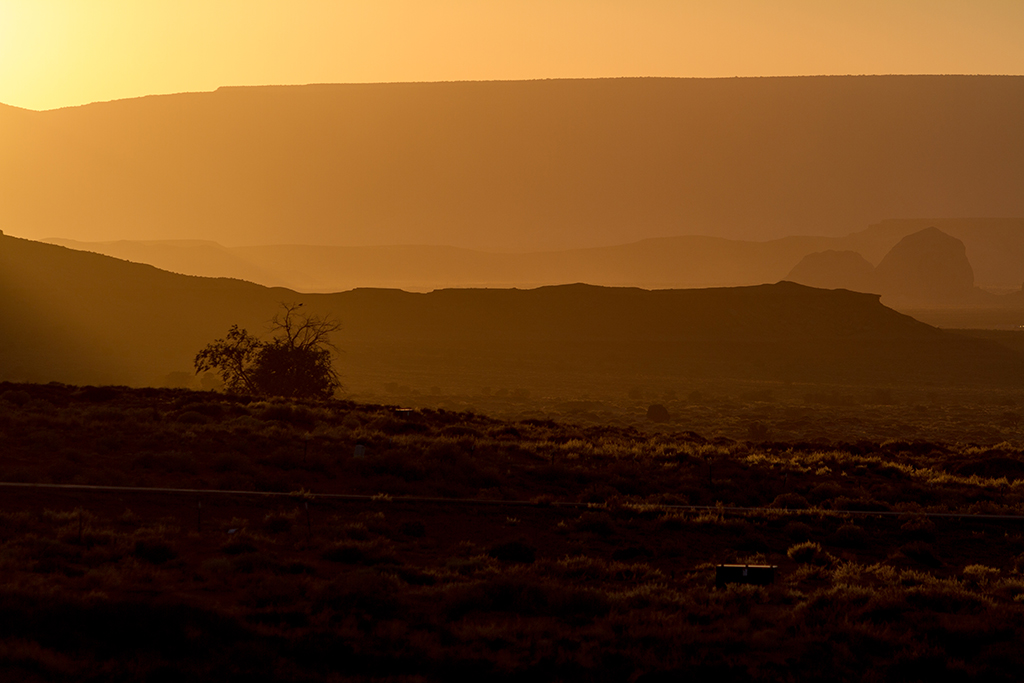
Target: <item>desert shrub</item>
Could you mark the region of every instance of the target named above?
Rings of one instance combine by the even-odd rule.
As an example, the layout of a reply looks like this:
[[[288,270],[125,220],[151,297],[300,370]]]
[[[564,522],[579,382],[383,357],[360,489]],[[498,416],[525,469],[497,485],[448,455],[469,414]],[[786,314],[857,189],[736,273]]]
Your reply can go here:
[[[598,580],[605,580],[609,575],[608,563],[601,559],[580,555],[560,559],[549,569],[553,574],[565,580],[576,582],[586,582]]]
[[[132,462],[134,468],[147,469],[165,472],[173,472],[195,474],[197,470],[195,459],[188,453],[173,451],[162,453],[150,453],[141,455]]]
[[[852,548],[861,548],[867,545],[869,538],[868,534],[860,527],[854,524],[847,523],[840,526],[833,535],[833,542],[837,545]]]
[[[267,404],[256,416],[260,420],[277,422],[308,430],[316,425],[316,414],[305,406],[276,402]]]
[[[392,575],[385,575],[370,569],[359,569],[339,576],[321,588],[314,597],[316,602],[323,604],[343,615],[356,615],[373,618],[388,618],[397,614],[401,606],[402,585],[397,577]]]
[[[963,571],[963,575],[968,584],[977,587],[984,587],[997,579],[1000,574],[1000,570],[998,569],[979,564],[973,564],[965,567]]]
[[[181,407],[179,413],[195,412],[210,418],[220,418],[224,413],[224,408],[221,403],[209,402],[188,402]]]
[[[408,521],[402,523],[399,527],[399,531],[404,535],[413,538],[420,538],[426,535],[426,529],[423,523],[419,521]]]
[[[122,409],[110,406],[100,406],[91,408],[83,412],[83,418],[87,421],[109,423],[122,423],[129,420],[128,412]]]
[[[536,577],[519,573],[502,575],[483,581],[453,586],[446,592],[445,611],[450,620],[455,620],[474,612],[502,612],[515,614],[521,616],[534,616],[551,614],[553,601],[557,605],[558,599],[552,600],[553,594],[558,591]]]
[[[788,537],[795,540],[798,539],[809,539],[813,531],[812,527],[805,523],[797,521],[793,521],[787,523],[783,529],[783,533]]]
[[[491,438],[498,439],[519,439],[521,436],[521,431],[517,428],[510,425],[489,429],[488,434]]]
[[[384,513],[379,511],[367,511],[360,513],[357,517],[358,523],[362,524],[364,527],[375,534],[382,535],[387,535],[391,531],[391,527]]]
[[[942,560],[937,556],[933,547],[929,544],[922,541],[915,541],[906,544],[901,547],[899,552],[904,556],[913,561],[931,567],[938,567],[943,564]]]
[[[657,528],[661,531],[680,531],[689,527],[692,523],[685,514],[672,513],[668,513],[657,520]]]
[[[253,477],[251,481],[253,490],[265,492],[289,492],[297,490],[301,487],[299,484],[289,479],[282,478],[279,473],[271,472],[262,469],[258,469]]]
[[[491,557],[503,562],[525,564],[531,564],[535,561],[536,553],[536,548],[520,540],[516,540],[496,545],[490,548],[487,554]]]
[[[840,496],[843,492],[843,488],[838,484],[834,482],[828,481],[814,487],[809,493],[810,499],[818,503]]]
[[[261,577],[248,587],[243,598],[243,603],[255,608],[273,607],[278,609],[293,604],[303,597],[303,584],[293,579],[271,575]]]
[[[440,436],[451,437],[467,437],[473,440],[477,440],[482,438],[482,434],[476,429],[472,427],[460,425],[449,425],[444,427],[438,432]]]
[[[47,471],[51,480],[55,483],[66,483],[71,481],[83,472],[83,467],[62,458],[50,466]]]
[[[965,462],[954,468],[954,473],[961,476],[968,477],[975,475],[981,477],[998,479],[1005,476],[1008,480],[1015,480],[1024,479],[1024,461],[1007,457],[989,457],[980,460]]]
[[[303,470],[317,472],[327,472],[330,467],[329,457],[325,453],[315,452],[308,452],[312,450],[300,441],[293,441],[281,444],[259,461],[264,465],[286,471],[297,470]]]
[[[379,540],[369,542],[347,540],[333,543],[321,552],[321,557],[328,561],[349,564],[375,565],[382,564],[397,564],[398,562],[390,545]]]
[[[240,555],[257,552],[258,549],[254,542],[242,533],[235,533],[228,542],[221,546],[221,552],[228,555]]]
[[[612,559],[616,561],[629,561],[641,559],[650,559],[654,554],[648,547],[632,545],[627,547],[615,550],[612,554]]]
[[[144,560],[153,564],[161,564],[176,558],[178,554],[175,548],[166,540],[159,538],[140,538],[135,541],[132,553],[135,557]]]
[[[366,541],[371,539],[372,535],[365,525],[365,524],[356,522],[344,525],[342,532],[348,539],[356,541]]]
[[[838,496],[831,501],[830,508],[837,510],[860,511],[887,511],[891,509],[889,505],[883,502],[870,498],[862,498],[864,497],[853,498],[845,496]]]
[[[391,449],[369,459],[368,463],[370,468],[374,473],[394,476],[408,482],[421,481],[426,478],[427,471],[424,463],[418,458],[418,454],[403,450]]]
[[[389,415],[380,415],[371,420],[367,425],[368,429],[390,435],[415,434],[421,434],[430,431],[429,426],[421,423],[398,419]]]
[[[219,473],[243,471],[251,468],[251,464],[248,459],[241,455],[236,453],[226,453],[218,456],[214,459],[211,466],[214,471]]]
[[[5,541],[17,535],[26,533],[31,529],[32,517],[30,513],[22,511],[12,513],[0,512],[0,541]]]
[[[107,386],[95,387],[97,386],[84,386],[79,389],[75,397],[84,402],[98,403],[110,401],[119,397],[121,393],[118,388]]]
[[[600,504],[621,495],[619,491],[606,483],[601,482],[588,485],[577,497],[578,502]]]
[[[611,535],[614,532],[610,516],[604,512],[595,512],[589,511],[583,513],[579,518],[570,524],[571,528],[577,531],[591,533],[606,537]]]
[[[350,431],[359,429],[362,427],[363,423],[358,415],[353,412],[348,412],[340,421],[340,425],[345,429]]]
[[[821,545],[815,542],[808,541],[788,547],[787,556],[794,561],[803,564],[821,564],[824,557],[824,553]]]
[[[23,390],[8,390],[0,394],[0,400],[6,401],[8,403],[21,407],[28,403],[32,396],[27,392]]]
[[[183,424],[207,424],[211,419],[201,413],[193,411],[186,411],[177,415],[176,421]]]
[[[806,509],[810,507],[808,500],[803,496],[799,494],[790,492],[779,494],[768,507],[787,509]]]
[[[572,626],[578,626],[592,621],[608,614],[611,610],[612,605],[608,595],[604,592],[588,588],[576,587],[564,587],[559,590],[554,590],[549,596],[550,611],[552,616],[566,622]]]
[[[938,580],[932,579],[919,585],[908,588],[906,592],[907,602],[918,609],[933,612],[952,614],[963,614],[976,613],[985,609],[988,605],[988,600],[973,592],[955,580]]]
[[[768,598],[768,593],[763,586],[739,583],[728,583],[721,589],[716,589],[713,595],[713,599],[734,614],[744,615],[749,614],[752,608],[756,605],[764,604]]]
[[[497,567],[496,560],[485,554],[477,554],[475,555],[451,557],[444,562],[446,569],[464,576],[470,576],[486,570],[491,570]]]
[[[256,418],[248,414],[244,414],[233,418],[233,419],[225,425],[244,435],[248,433],[260,431],[264,424]]]
[[[548,573],[565,581],[576,583],[606,582],[622,582],[630,584],[658,582],[663,582],[666,578],[661,571],[643,562],[604,561],[603,559],[580,555],[563,558],[544,565]]]
[[[267,513],[264,518],[262,528],[266,531],[272,533],[284,533],[290,531],[299,516],[298,509],[285,512],[280,511]]]
[[[902,533],[906,539],[910,540],[933,541],[935,536],[935,524],[927,517],[923,515],[913,515],[902,524],[900,528]]]

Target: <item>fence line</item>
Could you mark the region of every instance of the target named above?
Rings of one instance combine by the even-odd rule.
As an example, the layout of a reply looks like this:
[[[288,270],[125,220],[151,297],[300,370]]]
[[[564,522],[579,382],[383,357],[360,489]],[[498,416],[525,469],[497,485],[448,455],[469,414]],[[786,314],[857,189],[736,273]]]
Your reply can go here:
[[[554,507],[576,509],[596,509],[602,507],[598,504],[563,501],[478,499],[433,497],[425,496],[392,496],[385,494],[349,494],[300,492],[275,492],[211,489],[112,486],[104,485],[27,483],[22,482],[0,482],[0,487],[17,488],[70,490],[104,492],[164,493],[180,494],[242,496],[273,498],[289,498],[299,500],[320,499],[359,502],[414,503],[484,506],[535,507]],[[761,507],[659,504],[650,506],[659,509],[700,512],[781,514],[798,515],[853,516],[918,516],[932,518],[986,519],[1024,521],[1024,515],[952,512],[836,510],[818,508],[796,509]]]

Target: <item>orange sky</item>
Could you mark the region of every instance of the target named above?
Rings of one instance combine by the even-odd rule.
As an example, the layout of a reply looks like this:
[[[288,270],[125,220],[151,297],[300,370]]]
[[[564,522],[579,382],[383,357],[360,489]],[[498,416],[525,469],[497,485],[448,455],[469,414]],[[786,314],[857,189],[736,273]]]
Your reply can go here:
[[[210,90],[226,85],[651,76],[721,77],[726,76],[913,73],[1024,74],[1024,3],[1019,0],[715,0],[367,0],[88,0],[0,0],[0,102],[27,108],[43,109],[159,93]]]

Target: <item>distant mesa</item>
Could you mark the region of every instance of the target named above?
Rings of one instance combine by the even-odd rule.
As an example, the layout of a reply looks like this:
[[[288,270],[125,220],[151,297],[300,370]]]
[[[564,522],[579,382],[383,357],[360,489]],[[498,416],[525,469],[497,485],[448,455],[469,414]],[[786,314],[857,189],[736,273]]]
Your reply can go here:
[[[884,295],[904,297],[917,300],[947,300],[964,298],[970,295],[974,287],[974,272],[968,259],[963,242],[933,227],[930,227],[905,237],[882,259],[876,270]]]
[[[855,291],[878,293],[890,300],[896,300],[904,304],[933,304],[963,301],[975,295],[974,272],[962,241],[945,233],[934,227],[929,227],[902,238],[884,257],[877,267],[873,267],[861,254],[851,251],[828,251],[809,254],[796,265],[785,279],[805,285],[829,289],[849,289]]]
[[[864,292],[880,293],[875,267],[858,252],[830,250],[808,254],[796,265],[785,279],[809,286],[827,289],[847,289]]]
[[[758,240],[811,233],[826,225],[837,236],[886,216],[1024,216],[1024,129],[1019,120],[1024,104],[1024,76],[811,76],[775,78],[622,78],[471,82],[354,84],[226,88],[213,92],[143,97],[39,112],[0,107],[0,223],[26,237],[60,236],[85,241],[198,238],[225,244],[399,245],[440,244],[500,252],[592,247],[696,231]],[[804,255],[833,245],[807,250],[773,276],[774,282]],[[857,249],[874,264],[880,257]]]

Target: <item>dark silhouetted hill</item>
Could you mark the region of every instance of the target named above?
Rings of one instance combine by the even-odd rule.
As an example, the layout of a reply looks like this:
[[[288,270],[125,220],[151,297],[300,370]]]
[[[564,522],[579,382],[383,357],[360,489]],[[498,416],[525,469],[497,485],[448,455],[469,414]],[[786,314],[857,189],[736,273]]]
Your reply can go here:
[[[7,232],[34,238],[57,236],[89,241],[128,239],[208,239],[227,245],[283,243],[349,245],[444,244],[469,248],[525,251],[600,246],[678,234],[705,234],[757,240],[823,232],[839,236],[890,216],[1024,216],[1024,126],[1024,76],[842,76],[830,77],[695,79],[626,78],[620,79],[248,87],[116,101],[42,112],[0,110],[0,221]]]
[[[339,367],[349,387],[378,386],[387,380],[477,387],[489,385],[533,386],[551,392],[583,378],[608,385],[632,383],[639,377],[655,377],[668,382],[685,378],[906,383],[922,381],[957,384],[1018,383],[1024,379],[1024,357],[996,343],[966,338],[930,327],[880,305],[877,295],[815,289],[787,282],[753,287],[692,290],[650,290],[571,285],[524,290],[451,289],[419,294],[395,290],[361,289],[335,294],[299,294],[234,280],[187,277],[107,257],[11,237],[0,237],[0,379],[149,385],[170,372],[190,370],[194,353],[236,323],[260,334],[280,301],[300,301],[315,313],[336,315],[344,326],[336,341],[343,350]]]
[[[179,274],[239,279],[268,286],[288,286],[302,290],[281,277],[281,268],[264,269],[233,250],[208,240],[177,240],[155,241],[121,240],[111,242],[91,243],[59,238],[51,238],[43,241],[77,250],[103,254],[123,260],[152,265],[163,270]]]

